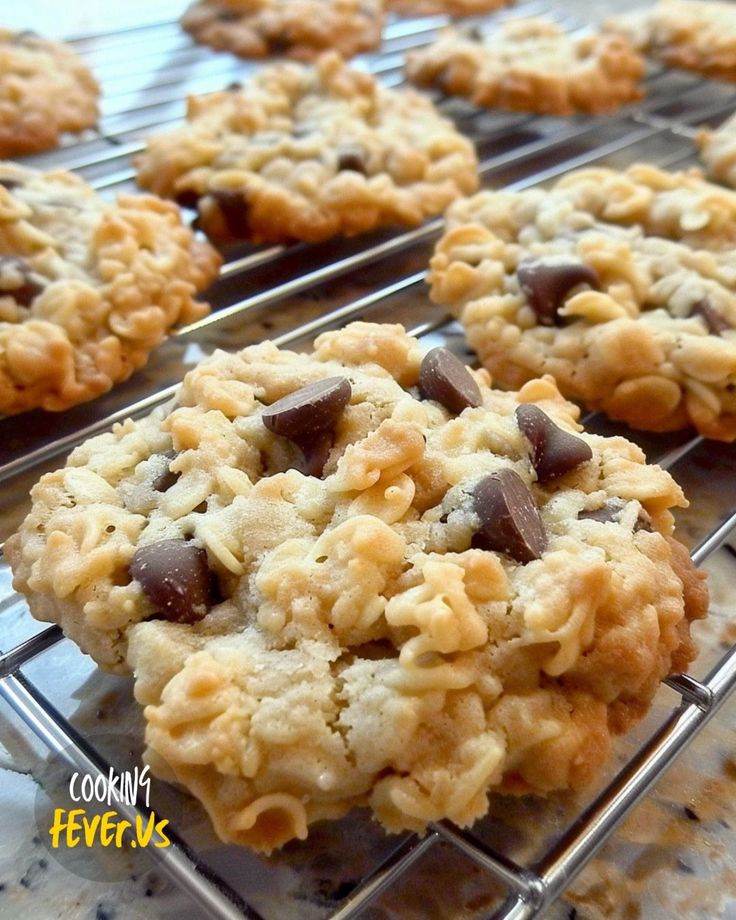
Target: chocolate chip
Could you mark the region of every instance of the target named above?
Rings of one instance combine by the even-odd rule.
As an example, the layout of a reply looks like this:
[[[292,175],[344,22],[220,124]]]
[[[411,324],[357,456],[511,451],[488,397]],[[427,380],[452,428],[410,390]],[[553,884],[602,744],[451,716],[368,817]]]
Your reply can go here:
[[[7,189],[9,191],[15,188],[19,187],[23,184],[21,181],[17,180],[7,177],[0,177],[0,185]]]
[[[579,520],[591,520],[603,523],[617,523],[620,515],[625,507],[626,503],[622,500],[618,498],[611,498],[598,508],[589,510],[583,510],[579,512],[577,516]]]
[[[241,90],[243,86],[242,82],[236,81],[232,81],[225,87],[225,91],[234,92]]]
[[[293,39],[290,36],[282,34],[270,35],[265,39],[268,43],[270,53],[278,54],[287,52],[293,47],[294,43]]]
[[[365,175],[367,171],[364,152],[361,148],[355,147],[348,147],[338,151],[337,160],[337,166],[339,171],[346,171],[344,170],[354,171]]]
[[[12,296],[18,304],[28,307],[33,301],[44,289],[44,285],[35,280],[33,270],[25,259],[15,256],[0,256],[0,296]],[[19,281],[15,280],[20,276]],[[5,278],[6,273],[9,277]]]
[[[249,226],[247,218],[248,208],[247,202],[243,191],[225,189],[209,191],[209,196],[218,208],[229,233],[234,237],[245,238],[249,233]]]
[[[350,400],[352,391],[349,381],[343,377],[333,377],[311,383],[284,397],[265,409],[262,414],[263,423],[273,433],[285,437],[300,446],[311,444],[318,435],[332,431],[339,417]]]
[[[707,298],[703,298],[691,306],[691,315],[699,316],[705,323],[706,327],[711,334],[719,335],[723,332],[731,330],[731,326],[719,312],[715,309]]]
[[[614,497],[605,501],[603,505],[596,509],[586,510],[579,512],[577,516],[579,520],[592,520],[604,523],[619,523],[621,514],[627,504],[624,500]],[[652,532],[651,517],[641,508],[633,529],[634,533],[643,530]]]
[[[197,192],[190,188],[186,188],[178,191],[174,194],[174,199],[179,206],[196,210],[200,196]]]
[[[545,262],[541,260],[524,260],[517,266],[517,275],[521,289],[527,298],[541,325],[553,326],[559,322],[558,312],[570,291],[582,284],[598,289],[600,283],[597,274],[590,266],[578,261],[559,263]]]
[[[306,475],[321,478],[324,468],[334,441],[333,431],[319,432],[312,440],[299,445],[304,462],[299,465],[300,471]]]
[[[171,488],[178,480],[181,474],[170,471],[170,461],[174,459],[177,455],[176,451],[171,450],[160,456],[166,459],[166,464],[163,470],[154,480],[152,484],[153,491],[164,492]]]
[[[558,427],[537,405],[523,404],[517,407],[515,414],[520,430],[531,446],[530,460],[540,483],[547,483],[565,474],[592,458],[592,450],[586,442]]]
[[[211,605],[213,594],[210,572],[208,568],[206,551],[183,539],[169,539],[150,544],[137,549],[130,563],[130,575],[139,582],[145,594],[157,610],[166,620],[183,623],[193,623],[203,618]]]
[[[473,506],[480,519],[480,527],[474,542],[481,548],[503,553],[522,563],[526,563],[541,557],[547,542],[546,536],[540,515],[530,491],[519,475],[511,469],[503,469],[480,479],[473,491]]]
[[[688,806],[684,806],[684,811],[687,818],[692,821],[698,822],[700,819],[697,813],[693,809]]]
[[[452,352],[442,347],[437,347],[428,352],[422,360],[419,378],[419,389],[423,398],[437,401],[453,414],[460,414],[465,408],[481,406],[482,399],[479,387],[467,368]]]

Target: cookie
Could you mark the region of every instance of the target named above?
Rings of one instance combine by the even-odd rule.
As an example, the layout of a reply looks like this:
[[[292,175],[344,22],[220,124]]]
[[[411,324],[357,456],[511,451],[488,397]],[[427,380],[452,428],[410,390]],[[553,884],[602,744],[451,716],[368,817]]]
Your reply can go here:
[[[699,132],[696,139],[709,174],[714,178],[724,182],[731,186],[736,187],[736,116],[731,116],[714,131],[704,129]]]
[[[387,0],[386,8],[404,16],[432,16],[446,14],[453,17],[474,16],[480,15],[497,10],[512,3],[516,0]]]
[[[386,225],[413,226],[442,211],[454,199],[477,188],[477,162],[473,144],[437,113],[431,101],[410,90],[383,89],[370,74],[350,70],[336,53],[326,53],[313,66],[288,63],[262,69],[244,87],[189,99],[186,125],[148,140],[146,150],[135,159],[139,184],[158,194],[198,208],[200,225],[210,237],[221,240],[247,239],[254,242],[301,240],[315,242],[338,234],[353,235]]]
[[[283,55],[309,61],[324,50],[334,49],[346,58],[377,48],[380,44],[383,19],[382,0],[200,0],[188,8],[181,20],[182,26],[197,42],[247,58],[259,58],[272,54]]]
[[[471,345],[501,386],[516,387],[543,373],[553,373],[563,394],[637,428],[664,431],[693,426],[706,437],[732,442],[736,436],[736,195],[707,182],[697,172],[669,173],[640,164],[621,173],[606,169],[589,169],[571,173],[549,190],[484,193],[459,203],[448,212],[447,229],[431,262],[432,297],[460,317]]]
[[[38,407],[57,412],[101,394],[139,368],[172,327],[204,316],[210,308],[192,298],[216,277],[221,258],[208,244],[195,241],[190,229],[181,223],[177,206],[150,196],[120,196],[115,204],[104,201],[83,181],[70,173],[59,171],[45,173],[0,161],[0,414],[11,414]]]
[[[667,66],[682,68],[710,76],[736,81],[736,11],[733,4],[714,0],[658,0],[656,5],[604,20],[603,31],[627,37],[638,50],[657,59]]]
[[[96,80],[74,51],[66,45],[43,38],[30,31],[18,32],[0,28],[0,157],[12,157],[53,148],[59,143],[60,133],[77,132],[97,124],[99,89]]]
[[[420,86],[438,88],[448,94],[465,96],[477,105],[515,111],[526,111],[546,114],[569,115],[577,112],[606,113],[643,96],[639,83],[644,73],[644,62],[626,39],[618,36],[591,35],[583,37],[571,37],[556,23],[537,18],[529,18],[506,23],[486,36],[475,30],[446,30],[431,46],[407,53],[405,67],[408,80]]]
[[[64,469],[46,475],[32,491],[33,510],[6,547],[17,589],[27,593],[34,616],[57,623],[104,667],[135,672],[135,697],[145,707],[147,760],[158,775],[184,785],[205,804],[220,838],[266,851],[307,835],[308,825],[366,804],[388,831],[421,830],[442,817],[466,826],[486,813],[488,792],[543,793],[578,787],[600,773],[614,737],[643,715],[662,677],[686,666],[694,653],[688,622],[705,614],[708,590],[674,536],[671,508],[686,504],[677,484],[627,440],[586,434],[549,377],[528,382],[518,393],[491,390],[485,370],[471,372],[445,348],[423,353],[400,326],[356,323],[317,338],[313,354],[283,352],[267,341],[233,354],[217,353],[187,375],[176,399],[144,419],[128,421],[76,448]]]

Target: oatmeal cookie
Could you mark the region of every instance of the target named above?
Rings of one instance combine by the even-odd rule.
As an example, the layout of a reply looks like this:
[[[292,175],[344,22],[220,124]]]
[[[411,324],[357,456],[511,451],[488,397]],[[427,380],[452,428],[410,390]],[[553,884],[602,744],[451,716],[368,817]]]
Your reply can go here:
[[[516,0],[387,0],[386,7],[400,15],[409,16],[432,16],[446,14],[453,17],[474,16],[485,14],[513,4]]]
[[[546,114],[569,115],[578,112],[606,113],[643,96],[639,83],[644,73],[644,62],[624,37],[598,35],[571,37],[556,23],[537,18],[511,21],[485,36],[474,30],[447,29],[436,42],[423,49],[409,52],[406,57],[406,72],[409,80],[420,86],[434,86],[449,94],[465,96],[478,105],[516,111],[528,111]]]
[[[182,26],[197,42],[244,57],[260,58],[272,54],[284,55],[303,60],[310,60],[323,51],[333,48],[346,58],[377,48],[380,44],[383,19],[383,0],[198,0],[186,11],[181,20]]]
[[[732,187],[736,187],[736,115],[729,118],[714,131],[703,129],[698,133],[697,142],[708,171],[712,177],[726,183]]]
[[[409,90],[384,90],[371,75],[350,70],[336,53],[327,53],[312,66],[281,63],[260,71],[245,87],[189,99],[187,123],[175,131],[149,139],[146,151],[135,159],[139,184],[161,195],[198,207],[202,229],[211,237],[223,240],[248,239],[254,242],[301,240],[315,242],[338,234],[355,235],[387,224],[416,225],[429,216],[441,213],[452,200],[477,188],[477,161],[472,143],[436,112],[431,101]]]
[[[658,0],[656,5],[607,19],[603,24],[604,31],[627,37],[638,50],[657,59],[667,66],[677,67],[728,80],[736,80],[736,9],[732,3],[713,0]]]
[[[677,484],[627,440],[586,434],[549,377],[528,382],[517,393],[491,390],[486,370],[472,372],[442,347],[425,354],[400,326],[357,323],[317,338],[313,355],[280,351],[268,341],[233,354],[217,353],[187,375],[176,399],[144,419],[126,422],[74,450],[64,469],[46,475],[33,490],[33,509],[5,551],[35,616],[57,623],[104,667],[135,672],[135,696],[145,708],[147,760],[158,775],[183,784],[203,801],[221,838],[267,851],[306,835],[309,824],[366,804],[389,831],[416,830],[444,817],[466,826],[487,812],[487,792],[544,793],[581,785],[598,774],[615,736],[644,714],[661,679],[693,658],[688,622],[705,614],[708,590],[673,533],[672,507],[686,504]]]
[[[706,437],[730,441],[736,439],[736,194],[708,183],[697,172],[669,173],[640,164],[623,172],[594,168],[571,173],[549,190],[484,193],[458,203],[448,213],[446,234],[437,246],[431,269],[432,297],[459,315],[472,345],[499,384],[514,388],[543,373],[553,373],[563,394],[635,427],[662,432],[694,425]]]
[[[0,28],[0,158],[18,156],[55,147],[62,132],[77,132],[97,124],[99,90],[96,80],[74,51],[66,45],[46,39],[30,31],[18,32]]]
[[[208,312],[208,306],[192,298],[216,277],[221,258],[208,244],[195,241],[191,231],[181,223],[177,206],[150,196],[120,196],[115,204],[104,201],[82,180],[62,170],[44,173],[7,162],[0,162],[0,414],[11,414],[38,407],[56,412],[101,394],[139,368],[172,327],[195,320]]]

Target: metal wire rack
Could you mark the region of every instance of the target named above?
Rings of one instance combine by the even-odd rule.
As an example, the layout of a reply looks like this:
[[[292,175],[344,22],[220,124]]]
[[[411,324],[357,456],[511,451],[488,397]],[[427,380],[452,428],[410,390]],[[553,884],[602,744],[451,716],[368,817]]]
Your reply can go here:
[[[314,246],[236,248],[228,252],[220,278],[212,290],[213,313],[175,334],[140,374],[105,397],[56,417],[31,412],[20,427],[11,419],[0,420],[2,540],[14,529],[31,484],[73,446],[125,417],[139,415],[170,397],[184,371],[215,346],[240,347],[269,334],[281,346],[301,347],[317,333],[356,318],[401,320],[428,343],[442,342],[463,353],[458,327],[427,302],[422,286],[429,248],[442,226],[436,219],[418,229]],[[736,689],[736,647],[731,647],[701,680],[683,673],[666,681],[680,699],[625,765],[560,834],[525,865],[478,835],[441,822],[424,837],[407,836],[391,847],[328,914],[334,920],[358,917],[380,893],[401,880],[417,860],[444,841],[500,882],[506,894],[491,915],[506,920],[526,920],[541,915],[594,856],[623,819]],[[693,156],[692,136],[698,125],[718,121],[736,108],[732,88],[691,75],[654,69],[647,78],[647,99],[606,120],[587,117],[560,119],[478,111],[458,100],[440,100],[440,105],[478,145],[484,185],[519,189],[543,182],[579,166],[599,162],[620,166],[641,158],[666,166],[688,165]],[[134,189],[129,157],[142,148],[145,135],[182,119],[185,93],[214,91],[255,66],[192,45],[174,22],[79,39],[74,44],[102,80],[104,91],[101,129],[50,153],[28,158],[32,166],[74,169],[105,195]],[[62,642],[58,627],[41,629],[24,610],[23,600],[12,592],[6,563],[0,569],[0,613],[20,612],[3,638],[0,659],[0,696],[47,748],[93,776],[108,769],[105,761],[24,671]],[[177,838],[169,849],[150,851],[164,872],[190,896],[203,914],[225,920],[262,915],[238,893],[232,880],[213,874],[184,840]],[[381,52],[357,60],[392,86],[400,83],[403,51],[430,41],[444,19],[390,20]],[[634,435],[654,462],[681,471],[707,448],[699,437]],[[725,497],[699,529],[693,560],[702,565],[727,539],[736,525],[736,498]],[[532,1],[484,21],[542,12],[574,31],[582,26]],[[619,430],[595,415],[587,420],[589,427],[608,432]],[[723,451],[720,462],[728,469],[730,455]]]

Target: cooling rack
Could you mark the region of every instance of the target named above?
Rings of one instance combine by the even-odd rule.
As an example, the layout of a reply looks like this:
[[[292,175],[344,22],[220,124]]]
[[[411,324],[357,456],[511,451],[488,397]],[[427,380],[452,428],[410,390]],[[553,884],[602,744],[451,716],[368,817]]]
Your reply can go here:
[[[0,419],[1,540],[11,533],[24,509],[30,486],[79,442],[130,415],[137,416],[170,397],[183,373],[214,347],[238,348],[267,336],[282,346],[302,348],[318,333],[356,319],[401,321],[429,346],[442,343],[468,358],[458,326],[428,302],[423,282],[427,259],[442,224],[437,219],[409,232],[382,233],[315,246],[232,247],[212,292],[212,315],[178,331],[133,379],[99,400],[57,416],[29,412],[22,420]],[[383,847],[382,853],[322,916],[337,920],[364,916],[378,896],[407,877],[413,866],[437,846],[449,846],[498,882],[502,894],[495,905],[476,916],[521,920],[541,916],[583,869],[626,816],[721,707],[736,686],[736,646],[710,659],[707,674],[670,677],[663,715],[603,786],[530,859],[522,860],[480,828],[466,833],[446,823],[435,824],[423,838],[408,834]],[[693,136],[700,125],[717,123],[736,109],[733,88],[686,73],[653,69],[648,75],[646,100],[604,120],[585,116],[563,119],[478,111],[461,100],[438,100],[438,104],[478,146],[484,186],[519,189],[543,183],[576,167],[597,163],[622,167],[639,159],[677,168],[693,162]],[[97,74],[104,88],[101,128],[53,152],[26,159],[32,166],[74,169],[105,196],[135,190],[129,157],[141,149],[146,134],[174,124],[183,117],[185,94],[211,91],[245,75],[256,66],[192,45],[174,21],[80,39],[72,43]],[[44,689],[38,665],[51,650],[68,644],[57,627],[44,628],[30,618],[21,599],[12,592],[7,564],[0,564],[0,612],[3,616],[0,697],[46,748],[92,776],[108,771],[106,760]],[[692,537],[694,562],[701,566],[725,544],[736,524],[736,488],[711,495],[701,471],[713,477],[735,471],[733,451],[686,434],[655,436],[626,431],[647,453],[649,460],[672,470],[694,498],[695,511],[682,524]],[[226,872],[214,873],[184,837],[175,837],[172,847],[151,852],[164,873],[196,903],[200,915],[226,919],[282,916],[258,911]],[[436,17],[419,20],[390,19],[381,53],[358,58],[356,64],[377,74],[388,85],[400,84],[403,52],[429,42],[446,20]],[[510,16],[544,13],[574,32],[585,26],[540,3],[525,3],[481,22],[483,28]],[[609,434],[623,431],[595,414],[586,419],[587,428]],[[118,807],[125,818],[135,815],[135,807]]]

